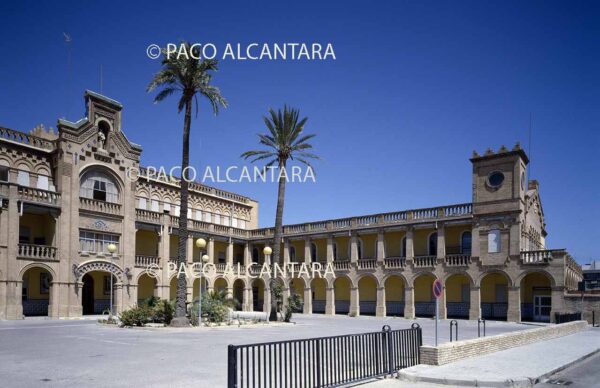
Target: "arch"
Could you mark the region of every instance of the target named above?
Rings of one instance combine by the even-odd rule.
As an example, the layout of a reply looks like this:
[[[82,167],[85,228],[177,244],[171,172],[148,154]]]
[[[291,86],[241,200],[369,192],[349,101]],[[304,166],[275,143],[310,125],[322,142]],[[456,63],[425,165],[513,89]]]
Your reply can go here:
[[[231,287],[229,280],[229,279],[222,276],[217,276],[214,280],[212,284],[213,289],[217,292],[217,290],[226,292],[227,289]]]
[[[49,266],[47,264],[41,263],[31,263],[26,265],[20,270],[19,275],[19,279],[22,279],[26,271],[32,268],[34,268],[38,267],[43,269],[50,273],[52,277],[52,279],[56,279],[56,275],[54,270]]]
[[[338,276],[334,281],[335,310],[335,314],[348,314],[350,310],[350,297],[352,285],[352,282],[350,278],[346,276]]]
[[[318,251],[316,243],[312,242],[310,243],[311,261],[314,262],[318,261]]]
[[[203,282],[202,283],[202,289],[201,291],[202,295],[207,291],[208,287],[208,279],[204,276],[200,277],[195,277],[193,282],[192,285],[192,299],[193,301],[197,301],[199,297],[199,281]]]
[[[358,280],[359,302],[359,310],[361,315],[375,315],[376,311],[377,299],[377,295],[378,281],[376,277],[367,274],[363,276]]]
[[[322,314],[326,312],[326,302],[327,284],[327,280],[322,278],[314,278],[310,283],[312,298],[312,313],[320,313]]]
[[[83,284],[81,294],[82,311],[84,315],[91,314],[101,314],[110,309],[111,305],[110,283],[112,280],[112,292],[113,310],[115,307],[117,289],[115,285],[118,281],[114,273],[101,269],[94,269],[83,274],[81,281]]]
[[[494,270],[492,271],[487,271],[480,276],[479,281],[481,304],[481,314],[484,319],[495,320],[507,320],[508,302],[508,288],[512,286],[512,281],[509,275],[500,270]]]
[[[445,297],[446,309],[448,318],[455,318],[468,319],[469,315],[470,301],[470,291],[473,284],[473,280],[469,274],[465,272],[458,272],[447,275],[444,280]]]
[[[76,281],[81,282],[82,277],[87,273],[93,271],[102,271],[112,273],[117,278],[119,282],[123,282],[123,270],[117,265],[113,263],[108,261],[98,260],[90,260],[92,261],[87,261],[79,265],[73,264],[73,273]]]
[[[156,296],[157,286],[157,279],[152,277],[143,271],[136,279],[137,289],[137,300],[138,304],[151,297]]]
[[[530,270],[520,275],[517,280],[520,287],[521,317],[521,321],[550,322],[551,319],[552,301],[551,291],[553,286],[553,279],[550,274],[543,270]]]
[[[254,311],[267,311],[266,308],[270,308],[270,306],[265,306],[265,302],[264,298],[266,285],[263,279],[257,278],[252,281],[252,298],[253,304],[252,306]]]
[[[110,169],[104,166],[99,167],[86,167],[81,174],[79,182],[80,193],[80,197],[109,202],[114,203],[120,203],[122,198],[123,184],[119,177]]]
[[[397,274],[390,274],[384,278],[383,285],[384,283],[384,287],[386,306],[386,315],[391,316],[404,316],[404,309],[405,305],[404,300],[404,291],[407,284],[403,275]]]
[[[466,230],[461,233],[460,240],[460,250],[461,254],[468,254],[470,255],[472,251],[472,233],[470,230]]]
[[[246,287],[246,283],[243,279],[239,278],[233,281],[233,291],[232,295],[233,299],[235,302],[235,308],[236,310],[240,310],[244,303],[244,292]]]
[[[21,300],[22,306],[22,312],[24,316],[46,316],[50,315],[49,307],[53,297],[51,283],[55,280],[54,273],[49,266],[40,263],[39,265],[35,264],[31,264],[24,267],[21,272],[19,277],[22,281],[22,296]]]
[[[433,317],[435,314],[435,302],[432,289],[433,283],[436,278],[434,274],[426,272],[416,275],[413,280],[414,295],[415,315],[422,317]]]

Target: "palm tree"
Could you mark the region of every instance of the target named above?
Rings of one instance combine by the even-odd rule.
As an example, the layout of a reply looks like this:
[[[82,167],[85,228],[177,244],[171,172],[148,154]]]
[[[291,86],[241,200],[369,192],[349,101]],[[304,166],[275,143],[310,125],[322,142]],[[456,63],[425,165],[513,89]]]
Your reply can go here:
[[[278,182],[278,196],[275,223],[272,263],[280,263],[280,246],[283,229],[282,223],[285,197],[286,176],[280,172],[285,169],[289,160],[295,160],[313,169],[308,159],[318,159],[318,156],[310,152],[312,146],[308,141],[316,134],[302,135],[307,118],[299,119],[299,110],[284,106],[283,113],[280,108],[276,113],[273,109],[269,109],[270,117],[262,117],[269,132],[265,134],[259,134],[259,143],[267,147],[267,150],[254,150],[245,152],[240,156],[253,162],[267,160],[267,167],[277,165],[279,171]],[[270,320],[277,320],[277,302],[272,295],[271,304]],[[271,289],[275,288],[274,279],[271,279]]]
[[[192,102],[196,105],[196,117],[198,113],[198,95],[206,97],[210,103],[214,114],[218,114],[220,106],[227,107],[227,102],[221,95],[219,88],[211,85],[212,73],[218,69],[216,60],[196,59],[200,57],[196,47],[192,48],[188,42],[183,42],[187,55],[174,56],[168,57],[164,48],[160,71],[156,73],[147,88],[147,92],[151,92],[157,89],[161,89],[153,100],[157,104],[174,93],[179,93],[178,113],[185,109],[182,149],[182,178],[180,182],[180,218],[178,234],[179,239],[178,246],[177,269],[186,261],[188,230],[187,226],[189,178],[189,139],[191,123]],[[182,271],[179,275],[177,284],[175,318],[171,324],[175,326],[187,325],[188,321],[186,317],[186,280],[185,275]]]

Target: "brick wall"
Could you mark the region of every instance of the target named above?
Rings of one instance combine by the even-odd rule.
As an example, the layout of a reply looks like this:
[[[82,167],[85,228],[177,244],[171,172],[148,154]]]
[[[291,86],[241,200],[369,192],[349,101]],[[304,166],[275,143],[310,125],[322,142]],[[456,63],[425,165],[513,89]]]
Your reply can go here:
[[[600,324],[600,294],[592,294],[590,293],[583,296],[574,294],[567,294],[564,299],[565,308],[564,311],[556,311],[559,312],[564,312],[568,313],[577,312],[582,312],[582,319],[587,320],[588,323],[592,323],[592,311],[595,311],[595,316],[596,324]]]
[[[437,347],[431,346],[421,346],[420,351],[421,363],[429,365],[442,365],[462,359],[474,356],[486,354],[532,343],[572,334],[587,329],[587,322],[583,321],[577,321],[568,323],[543,327],[517,332],[503,334],[495,336],[485,337],[470,340],[460,341],[442,344]]]

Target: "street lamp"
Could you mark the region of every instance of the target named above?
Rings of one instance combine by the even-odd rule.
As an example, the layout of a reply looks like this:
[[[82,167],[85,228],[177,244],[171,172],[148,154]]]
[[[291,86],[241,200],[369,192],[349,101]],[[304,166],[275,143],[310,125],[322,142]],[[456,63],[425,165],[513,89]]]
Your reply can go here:
[[[198,321],[198,325],[200,328],[201,322],[201,299],[202,283],[201,285],[202,277],[203,267],[205,263],[207,263],[209,259],[208,255],[205,254],[201,256],[201,266],[199,278],[199,298],[198,305],[199,303]],[[195,243],[196,247],[200,248],[201,249],[205,248],[207,244],[206,240],[202,238],[198,238]]]
[[[263,252],[265,256],[266,261],[270,264],[270,256],[272,252],[272,248],[268,246],[265,246],[263,250]]]
[[[114,274],[110,273],[110,314],[112,317],[113,313],[113,275]],[[108,244],[107,249],[108,251],[111,255],[111,264],[114,264],[113,261],[115,257],[115,252],[117,251],[117,247],[116,245],[111,243],[112,244]]]

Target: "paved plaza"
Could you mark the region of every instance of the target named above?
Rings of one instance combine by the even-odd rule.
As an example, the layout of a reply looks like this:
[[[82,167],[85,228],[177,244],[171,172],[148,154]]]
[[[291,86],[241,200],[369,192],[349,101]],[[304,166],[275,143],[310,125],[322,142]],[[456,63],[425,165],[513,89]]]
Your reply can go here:
[[[5,383],[13,387],[53,387],[57,386],[116,387],[137,386],[160,387],[226,387],[227,345],[378,331],[385,323],[394,329],[409,328],[413,322],[418,322],[423,329],[423,340],[425,344],[434,344],[434,321],[430,319],[407,320],[400,318],[357,317],[312,315],[294,315],[295,324],[274,324],[255,326],[238,327],[166,329],[149,329],[145,328],[123,329],[98,324],[93,320],[65,320],[31,319],[23,321],[0,321],[0,375]],[[528,325],[489,321],[487,325],[487,335],[491,335],[532,328]],[[477,322],[459,320],[459,339],[475,338],[477,334]],[[447,342],[449,338],[449,320],[440,323],[440,342]]]

